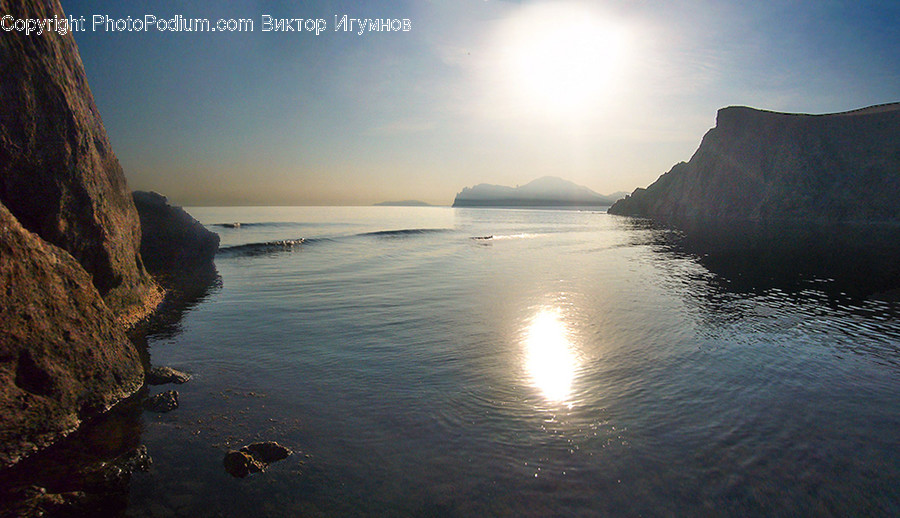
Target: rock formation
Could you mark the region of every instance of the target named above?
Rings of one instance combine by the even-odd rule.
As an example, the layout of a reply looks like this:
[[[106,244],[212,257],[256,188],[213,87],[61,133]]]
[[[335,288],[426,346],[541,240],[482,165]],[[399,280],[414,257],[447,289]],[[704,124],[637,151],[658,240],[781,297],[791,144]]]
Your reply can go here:
[[[213,259],[219,246],[219,236],[205,227],[181,208],[169,204],[167,198],[159,193],[138,191],[133,193],[134,202],[139,214],[142,231],[140,250],[145,265],[153,275],[166,278],[185,274],[189,275],[198,270],[207,270],[213,268]]]
[[[83,421],[138,391],[145,381],[140,353],[123,331],[158,305],[163,294],[145,269],[140,255],[141,235],[140,220],[120,166],[112,150],[96,108],[72,34],[61,35],[53,31],[28,34],[5,30],[0,38],[0,266],[0,289],[4,293],[0,307],[0,468],[6,467],[74,430]],[[0,13],[18,19],[64,18],[59,0],[0,0]]]
[[[159,413],[165,413],[177,409],[179,405],[178,400],[178,391],[170,390],[150,397],[144,401],[144,408],[149,411]]]
[[[273,441],[268,441],[247,445],[236,451],[228,451],[223,460],[224,469],[235,478],[244,478],[249,474],[265,471],[269,464],[282,460],[293,454],[292,450]]]
[[[471,188],[467,187],[457,194],[453,203],[453,207],[555,207],[578,206],[609,206],[619,198],[615,195],[603,196],[587,188],[559,178],[550,176],[540,178],[522,186],[513,187],[484,184],[479,184]]]
[[[746,221],[765,222],[789,221],[854,223],[861,222],[900,222],[900,102],[836,114],[812,115],[778,113],[743,107],[730,107],[719,110],[716,127],[710,130],[689,162],[679,163],[646,189],[637,189],[628,197],[615,203],[608,211],[612,214],[648,217],[660,222],[685,227],[696,227],[711,222],[717,223]]]
[[[182,384],[191,380],[191,375],[187,373],[177,370],[167,366],[159,366],[151,369],[147,372],[146,381],[147,385],[159,385],[172,383],[177,384]]]
[[[19,31],[5,31],[0,41],[0,199],[23,226],[47,241],[68,251],[92,277],[94,285],[116,315],[126,321],[133,321],[148,313],[160,300],[158,289],[143,267],[139,254],[141,235],[138,218],[120,165],[111,147],[88,85],[75,41],[71,33],[64,35],[51,31],[28,35]],[[58,0],[0,0],[0,13],[18,18],[44,19],[65,16]]]
[[[49,244],[21,226],[8,210],[0,203],[0,285],[4,290],[0,313],[0,467],[11,464],[33,451],[48,445],[77,427],[83,419],[93,416],[133,393],[143,385],[144,374],[138,353],[92,283],[90,276],[68,252]]]

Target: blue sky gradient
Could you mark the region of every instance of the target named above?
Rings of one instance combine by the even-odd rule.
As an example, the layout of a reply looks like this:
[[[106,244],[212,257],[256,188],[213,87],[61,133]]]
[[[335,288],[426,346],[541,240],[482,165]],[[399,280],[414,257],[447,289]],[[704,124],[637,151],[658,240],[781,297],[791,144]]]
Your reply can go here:
[[[647,185],[679,161],[688,160],[722,106],[743,105],[788,112],[827,113],[900,100],[900,2],[738,1],[501,2],[478,0],[335,2],[194,1],[190,2],[62,0],[66,14],[77,16],[143,17],[250,18],[255,31],[238,33],[80,32],[75,35],[97,105],[132,188],[156,190],[185,205],[282,205],[361,204],[412,198],[447,205],[462,187],[484,182],[517,186],[544,175],[561,176],[605,194]],[[334,31],[335,14],[361,18],[408,18],[412,31],[358,34]],[[323,34],[261,31],[263,14],[281,18],[324,18],[329,25]],[[563,87],[551,75],[568,74],[574,74]]]

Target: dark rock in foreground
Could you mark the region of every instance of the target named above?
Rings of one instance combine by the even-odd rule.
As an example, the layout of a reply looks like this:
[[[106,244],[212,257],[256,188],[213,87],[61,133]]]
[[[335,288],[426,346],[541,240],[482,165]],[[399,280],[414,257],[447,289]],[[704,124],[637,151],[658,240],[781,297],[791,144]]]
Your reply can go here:
[[[175,277],[190,275],[199,270],[212,269],[214,257],[219,246],[219,235],[210,231],[181,208],[169,204],[167,198],[159,193],[138,191],[133,193],[134,202],[140,215],[142,234],[140,249],[144,263],[150,272],[165,279]]]
[[[79,488],[74,490],[33,485],[15,489],[5,496],[11,499],[7,506],[0,506],[0,516],[118,516],[125,507],[128,488],[132,474],[136,471],[148,472],[152,462],[145,446],[142,445],[110,461],[97,464],[75,474],[75,485]]]
[[[144,403],[144,408],[149,411],[159,413],[165,413],[178,408],[178,391],[170,390],[148,398]]]
[[[228,473],[237,478],[244,478],[249,474],[263,471],[267,465],[257,460],[249,453],[241,451],[230,451],[225,456],[223,463],[225,469]]]
[[[59,493],[48,492],[46,488],[38,486],[32,486],[20,492],[16,496],[19,501],[10,510],[10,516],[49,516],[53,517],[60,516],[66,517],[71,516],[88,516],[93,509],[91,496],[81,491],[71,491]]]
[[[150,385],[158,385],[171,383],[178,384],[184,384],[192,378],[189,374],[176,370],[166,366],[152,368],[147,374],[146,382]]]
[[[31,452],[44,447],[75,429],[83,420],[104,411],[142,386],[144,375],[138,353],[92,283],[91,278],[69,253],[45,242],[22,227],[4,206],[0,203],[0,284],[5,290],[0,308],[0,467],[12,464]]]
[[[158,289],[143,267],[139,254],[141,235],[140,223],[121,167],[111,147],[91,93],[72,33],[61,35],[54,31],[27,35],[22,31],[4,31],[0,46],[0,199],[23,227],[70,253],[91,276],[93,284],[115,314],[123,321],[132,323],[150,312],[162,300]],[[44,19],[65,16],[58,0],[0,0],[0,13],[19,19]]]
[[[678,164],[646,189],[637,189],[628,197],[615,203],[608,211],[612,214],[646,217],[680,227],[702,227],[707,222],[751,221],[764,222],[791,221],[860,223],[900,221],[900,102],[843,113],[823,115],[784,114],[741,107],[719,109],[716,127],[710,130],[689,162]]]
[[[281,460],[291,455],[293,452],[289,449],[273,441],[254,443],[242,448],[241,451],[245,451],[250,453],[258,460],[267,464]]]
[[[225,456],[223,463],[225,470],[234,477],[241,478],[245,477],[249,474],[264,471],[269,464],[283,459],[293,454],[291,450],[272,441],[255,443],[243,447],[238,451],[229,451]]]
[[[91,493],[105,493],[126,491],[132,474],[136,471],[148,472],[152,464],[152,460],[145,445],[141,445],[133,450],[124,454],[109,462],[102,463],[89,472],[85,474],[85,489]]]

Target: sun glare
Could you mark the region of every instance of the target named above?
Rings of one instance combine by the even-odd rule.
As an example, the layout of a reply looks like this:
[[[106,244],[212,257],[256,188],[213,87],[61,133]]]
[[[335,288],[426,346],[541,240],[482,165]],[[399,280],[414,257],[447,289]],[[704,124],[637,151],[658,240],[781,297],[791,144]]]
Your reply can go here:
[[[518,14],[503,24],[498,34],[498,45],[500,49],[500,71],[509,94],[530,111],[537,111],[560,116],[574,116],[589,110],[605,99],[618,77],[619,68],[624,58],[624,32],[585,6],[563,3],[551,3],[523,8]]]
[[[558,309],[543,309],[533,319],[529,325],[525,339],[526,369],[533,383],[550,402],[564,403],[570,398],[576,367],[576,359],[572,349],[569,333]]]

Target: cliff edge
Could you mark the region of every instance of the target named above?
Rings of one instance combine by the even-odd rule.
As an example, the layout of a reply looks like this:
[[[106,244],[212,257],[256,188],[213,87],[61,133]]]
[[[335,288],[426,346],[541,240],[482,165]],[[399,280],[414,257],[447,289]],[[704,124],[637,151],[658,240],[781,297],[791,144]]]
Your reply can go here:
[[[143,385],[144,371],[139,350],[126,335],[125,329],[152,311],[162,301],[162,292],[145,269],[140,253],[141,223],[121,167],[112,150],[92,96],[72,33],[64,35],[51,31],[28,35],[16,30],[4,32],[0,38],[0,266],[0,422],[0,470],[72,432],[80,423],[135,393]],[[0,13],[18,19],[64,18],[59,0],[0,0]]]
[[[768,222],[900,222],[900,102],[836,114],[816,115],[778,113],[745,107],[729,107],[718,110],[716,126],[707,133],[689,162],[677,164],[646,189],[638,189],[609,208],[611,214],[645,217],[676,226],[693,226],[711,222],[721,223],[745,221]]]
[[[69,252],[92,277],[94,286],[116,316],[127,323],[135,321],[150,312],[161,299],[160,291],[144,269],[139,253],[141,237],[140,223],[121,167],[112,149],[89,87],[72,32],[62,35],[52,31],[28,35],[16,30],[4,32],[0,42],[0,147],[0,200],[23,226],[43,239]],[[65,16],[58,0],[0,0],[0,13],[19,19],[44,19]]]

